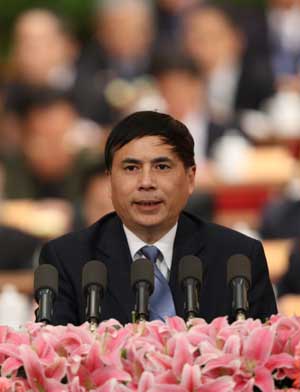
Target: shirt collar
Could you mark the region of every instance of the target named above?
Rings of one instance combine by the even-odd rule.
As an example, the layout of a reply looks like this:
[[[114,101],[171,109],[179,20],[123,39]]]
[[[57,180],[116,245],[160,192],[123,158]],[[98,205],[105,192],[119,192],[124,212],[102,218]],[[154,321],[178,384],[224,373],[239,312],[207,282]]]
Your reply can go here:
[[[171,270],[172,261],[173,253],[173,249],[178,223],[178,221],[161,239],[156,242],[152,244],[148,244],[146,243],[138,237],[130,230],[123,224],[124,231],[126,236],[131,256],[133,260],[137,258],[137,253],[143,246],[148,245],[153,245],[157,247],[160,251],[163,257],[163,259],[167,265],[169,270]]]

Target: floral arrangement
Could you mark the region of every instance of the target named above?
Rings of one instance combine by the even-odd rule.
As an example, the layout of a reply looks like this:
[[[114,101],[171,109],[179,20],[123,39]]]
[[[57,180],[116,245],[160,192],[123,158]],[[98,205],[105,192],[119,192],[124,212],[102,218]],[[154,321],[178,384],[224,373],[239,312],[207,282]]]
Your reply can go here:
[[[226,317],[220,317],[209,323],[201,319],[193,319],[187,324],[179,317],[168,318],[165,323],[160,321],[144,322],[122,326],[118,321],[112,319],[101,323],[95,332],[91,332],[87,323],[80,326],[44,326],[40,324],[28,323],[20,332],[6,326],[0,326],[0,363],[1,367],[0,392],[14,391],[55,392],[127,392],[131,391],[144,392],[213,392],[254,391],[269,392],[281,390],[295,391],[300,389],[300,318],[295,317],[291,318],[275,315],[264,325],[260,320],[247,319],[229,324]]]

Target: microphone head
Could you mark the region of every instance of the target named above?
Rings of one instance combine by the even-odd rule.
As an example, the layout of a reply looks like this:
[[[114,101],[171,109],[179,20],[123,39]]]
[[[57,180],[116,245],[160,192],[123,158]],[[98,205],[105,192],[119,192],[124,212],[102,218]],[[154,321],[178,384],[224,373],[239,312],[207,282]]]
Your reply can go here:
[[[100,261],[96,260],[94,260],[87,262],[84,266],[82,272],[82,288],[84,292],[88,289],[89,286],[95,284],[93,285],[101,286],[104,292],[105,291],[107,286],[107,269],[104,263]]]
[[[53,291],[55,295],[55,297],[58,293],[58,272],[56,268],[52,265],[50,264],[40,264],[36,269],[34,273],[34,288],[35,298],[37,302],[39,301],[38,294],[39,296],[39,291],[42,289],[49,289]]]
[[[152,294],[154,287],[154,268],[153,263],[149,260],[145,258],[141,258],[136,260],[131,264],[131,285],[133,289],[134,290],[135,290],[137,283],[143,281],[143,282],[147,282],[149,285],[149,291],[150,295]]]
[[[189,278],[192,278],[198,281],[198,283],[201,287],[202,283],[203,275],[202,261],[197,257],[193,255],[187,255],[182,258],[179,263],[178,278],[179,283],[181,286],[183,285],[185,280]]]
[[[250,259],[246,256],[242,254],[235,254],[237,255],[233,255],[228,259],[227,266],[227,283],[230,284],[233,279],[238,278],[243,278],[247,280],[249,287],[251,286],[251,263]]]

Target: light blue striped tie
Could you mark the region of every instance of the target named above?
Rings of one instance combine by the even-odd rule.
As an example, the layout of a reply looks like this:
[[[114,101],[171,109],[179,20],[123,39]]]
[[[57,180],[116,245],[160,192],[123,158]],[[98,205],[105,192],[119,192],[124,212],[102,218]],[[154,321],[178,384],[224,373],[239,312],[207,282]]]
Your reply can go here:
[[[161,319],[162,321],[166,317],[176,316],[176,312],[174,303],[171,291],[167,280],[162,273],[158,267],[156,263],[157,259],[160,254],[160,250],[155,246],[150,246],[146,245],[140,250],[142,254],[154,264],[154,271],[155,279],[154,286],[154,291],[149,300],[150,320]]]

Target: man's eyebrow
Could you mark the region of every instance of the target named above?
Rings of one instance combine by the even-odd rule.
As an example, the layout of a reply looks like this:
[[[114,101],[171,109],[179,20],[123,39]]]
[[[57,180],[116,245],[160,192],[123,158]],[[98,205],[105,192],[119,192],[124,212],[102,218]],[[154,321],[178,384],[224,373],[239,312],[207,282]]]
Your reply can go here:
[[[151,163],[160,163],[165,162],[172,163],[173,161],[172,159],[166,156],[160,156],[151,160]],[[142,164],[143,162],[144,161],[134,158],[129,157],[122,160],[122,164]]]
[[[166,156],[161,156],[159,157],[158,157],[152,160],[151,162],[154,163],[158,163],[165,162],[172,163],[173,161],[172,159]]]
[[[126,158],[122,160],[122,164],[138,164],[142,163],[142,161],[134,158],[129,158],[131,157],[127,158]]]

